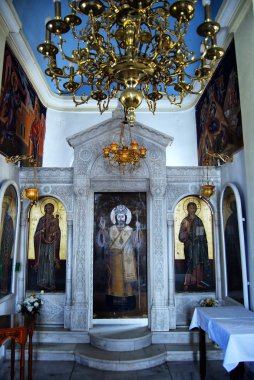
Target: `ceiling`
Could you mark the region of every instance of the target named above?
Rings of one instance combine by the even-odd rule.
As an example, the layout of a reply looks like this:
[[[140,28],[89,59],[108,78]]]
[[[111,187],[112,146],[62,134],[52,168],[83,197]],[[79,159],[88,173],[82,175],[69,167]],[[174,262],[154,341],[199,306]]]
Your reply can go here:
[[[22,26],[22,30],[27,41],[31,48],[46,81],[53,92],[57,93],[50,78],[44,74],[44,71],[47,67],[47,60],[42,55],[37,52],[37,45],[45,41],[45,20],[47,17],[54,18],[54,5],[53,0],[13,0],[13,4],[21,22]],[[197,56],[199,56],[201,38],[196,33],[196,28],[204,20],[204,9],[202,5],[202,0],[197,0],[196,5],[195,17],[191,21],[187,35],[185,39],[189,48],[194,51]],[[212,17],[215,18],[221,5],[224,0],[212,0],[211,3],[212,13]],[[62,0],[62,18],[71,12],[67,0]],[[68,41],[68,35],[71,33],[67,33],[64,38]]]

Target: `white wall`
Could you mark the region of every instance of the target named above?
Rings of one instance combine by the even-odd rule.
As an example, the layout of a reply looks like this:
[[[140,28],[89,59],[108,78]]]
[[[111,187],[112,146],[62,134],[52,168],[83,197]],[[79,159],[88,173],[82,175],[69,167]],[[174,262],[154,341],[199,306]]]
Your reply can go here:
[[[46,133],[44,145],[43,167],[68,167],[72,166],[74,150],[67,144],[66,138],[78,132],[86,129],[111,117],[111,112],[100,115],[99,111],[95,113],[93,112],[80,112],[58,111],[50,109],[47,109],[46,122]]]
[[[226,183],[230,182],[236,185],[241,195],[243,207],[245,208],[245,200],[247,199],[246,186],[245,160],[244,152],[243,148],[241,151],[237,152],[234,156],[233,161],[232,163],[228,163],[221,166],[221,187],[223,188]]]
[[[240,92],[242,117],[243,130],[246,175],[247,180],[246,185],[246,208],[247,234],[248,238],[247,242],[248,250],[248,256],[247,258],[249,270],[250,288],[250,301],[251,309],[254,310],[254,235],[253,231],[254,215],[254,199],[253,195],[254,183],[254,158],[253,154],[254,150],[254,108],[253,104],[254,98],[254,71],[253,67],[254,57],[254,22],[253,5],[251,1],[249,1],[249,8],[243,21],[235,33],[235,41],[238,72]]]
[[[66,138],[78,132],[86,129],[94,125],[102,122],[112,116],[112,112],[103,113],[101,116],[99,112],[76,112],[56,111],[48,108],[46,120],[46,132],[44,150],[43,166],[48,167],[68,167],[72,165],[73,159],[73,149],[66,143]],[[166,112],[156,112],[154,116],[151,112],[136,112],[137,121],[171,136],[174,138],[172,145],[167,148],[167,166],[193,166],[197,165],[197,146],[196,137],[195,108],[186,111]]]
[[[192,109],[181,111],[183,110],[168,112],[155,112],[154,116],[151,112],[143,113],[137,112],[137,120],[146,125],[159,131],[169,135],[174,138],[173,144],[166,149],[166,166],[194,166],[198,165],[197,148],[196,131],[195,108],[190,108]]]

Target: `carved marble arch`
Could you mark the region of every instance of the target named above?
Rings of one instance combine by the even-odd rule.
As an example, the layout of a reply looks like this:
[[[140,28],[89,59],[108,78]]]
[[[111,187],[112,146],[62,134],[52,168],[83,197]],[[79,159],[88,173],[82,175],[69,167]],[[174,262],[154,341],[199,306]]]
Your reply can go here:
[[[65,292],[66,272],[67,246],[67,231],[66,210],[62,202],[55,197],[50,195],[41,197],[36,204],[32,205],[29,209],[28,226],[27,266],[27,274],[26,289],[30,291],[38,291],[43,290],[48,293],[61,292]]]
[[[177,202],[174,211],[174,241],[175,285],[176,292],[192,292],[199,293],[215,291],[215,264],[214,231],[213,210],[209,201],[196,195],[188,195]]]
[[[222,243],[224,284],[225,298],[237,303],[243,304],[247,308],[249,307],[248,290],[248,281],[246,261],[244,221],[242,210],[242,202],[239,190],[233,183],[227,183],[222,190],[220,200],[221,232]]]
[[[15,269],[18,251],[19,228],[20,212],[21,205],[20,204],[20,195],[17,183],[12,180],[6,180],[1,183],[0,190],[0,300],[9,298],[15,293],[16,273]]]

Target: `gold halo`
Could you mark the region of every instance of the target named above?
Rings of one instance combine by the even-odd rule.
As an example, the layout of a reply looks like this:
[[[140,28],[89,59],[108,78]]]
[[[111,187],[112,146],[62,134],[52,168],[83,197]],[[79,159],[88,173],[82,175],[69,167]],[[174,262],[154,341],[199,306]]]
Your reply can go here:
[[[40,207],[41,212],[44,216],[45,212],[44,208],[47,203],[52,203],[54,206],[54,210],[53,214],[56,215],[58,212],[58,200],[57,202],[54,198],[50,197],[44,197],[37,203],[40,203],[39,207]]]
[[[187,197],[185,201],[183,203],[183,211],[187,214],[188,214],[187,207],[188,204],[192,202],[196,204],[197,208],[196,215],[198,215],[199,214],[201,210],[201,206],[200,204],[201,200],[197,197],[193,196],[188,196],[190,197]]]

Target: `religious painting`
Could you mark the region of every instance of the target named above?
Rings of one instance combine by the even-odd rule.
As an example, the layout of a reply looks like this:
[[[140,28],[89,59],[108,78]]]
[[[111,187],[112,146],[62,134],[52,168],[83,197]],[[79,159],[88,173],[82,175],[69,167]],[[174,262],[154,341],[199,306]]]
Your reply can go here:
[[[213,218],[212,211],[209,204],[203,199],[197,196],[187,196],[180,201],[175,208],[174,217],[174,230],[175,252],[175,276],[176,282],[175,284],[177,292],[209,292],[215,290],[214,263],[213,232]]]
[[[44,139],[45,135],[46,117],[46,109],[40,101],[34,89],[28,79],[26,74],[8,46],[6,44],[5,51],[3,68],[2,83],[0,101],[0,153],[6,156],[21,155],[32,155],[37,162],[38,167],[42,165]],[[24,162],[29,166],[28,161]]]
[[[207,86],[196,107],[197,142],[198,148],[198,161],[200,166],[209,164],[210,165],[222,164],[224,160],[220,157],[230,156],[243,147],[243,140],[241,114],[240,100],[236,59],[234,41],[232,41],[220,63],[216,69],[214,74]],[[209,154],[216,154],[217,157],[213,157]]]
[[[12,286],[13,268],[15,240],[16,231],[17,225],[17,214],[18,206],[17,193],[15,188],[13,185],[9,185],[6,189],[3,195],[0,199],[2,199],[1,207],[0,222],[0,298],[2,298],[11,293],[12,293]]]
[[[44,197],[31,207],[29,217],[28,259],[27,262],[27,290],[39,291],[43,290],[46,292],[65,292],[66,265],[67,233],[66,211],[62,203],[58,200],[52,197]]]
[[[126,318],[147,317],[147,250],[146,233],[147,229],[146,208],[146,193],[136,192],[134,193],[95,193],[94,202],[94,249],[93,272],[93,314],[94,319],[107,318]]]
[[[241,204],[240,197],[237,190],[234,185],[228,185],[224,190],[222,196],[222,217],[224,237],[224,243],[226,267],[226,279],[227,295],[242,304],[245,304],[244,299],[244,286],[246,289],[246,293],[248,292],[247,288],[246,263],[244,243],[244,236],[242,218],[242,214],[240,217],[239,211],[241,214]]]

